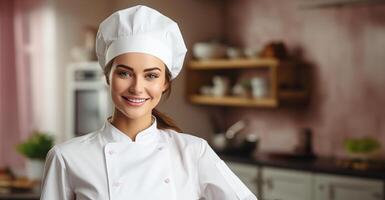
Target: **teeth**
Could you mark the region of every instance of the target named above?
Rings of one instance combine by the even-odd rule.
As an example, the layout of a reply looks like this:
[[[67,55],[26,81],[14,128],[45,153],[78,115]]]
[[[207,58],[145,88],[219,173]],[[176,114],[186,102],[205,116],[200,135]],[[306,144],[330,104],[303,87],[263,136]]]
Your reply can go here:
[[[145,101],[147,99],[126,99],[129,101],[136,103],[140,103]]]

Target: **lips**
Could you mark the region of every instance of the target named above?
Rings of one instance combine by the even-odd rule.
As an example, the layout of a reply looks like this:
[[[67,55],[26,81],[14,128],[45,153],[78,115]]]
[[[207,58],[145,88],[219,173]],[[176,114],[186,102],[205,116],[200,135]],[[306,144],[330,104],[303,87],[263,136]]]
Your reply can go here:
[[[122,96],[122,97],[128,104],[136,106],[139,106],[145,103],[145,101],[146,101],[151,98],[144,98],[136,97]]]

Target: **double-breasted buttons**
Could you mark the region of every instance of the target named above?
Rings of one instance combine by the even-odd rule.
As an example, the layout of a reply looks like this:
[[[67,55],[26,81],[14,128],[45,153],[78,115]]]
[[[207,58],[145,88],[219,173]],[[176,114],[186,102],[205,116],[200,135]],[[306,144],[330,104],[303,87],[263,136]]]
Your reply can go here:
[[[166,178],[165,180],[164,178],[164,181],[167,185],[170,181],[170,178]]]
[[[111,155],[115,154],[115,151],[113,150],[108,150],[108,154]]]

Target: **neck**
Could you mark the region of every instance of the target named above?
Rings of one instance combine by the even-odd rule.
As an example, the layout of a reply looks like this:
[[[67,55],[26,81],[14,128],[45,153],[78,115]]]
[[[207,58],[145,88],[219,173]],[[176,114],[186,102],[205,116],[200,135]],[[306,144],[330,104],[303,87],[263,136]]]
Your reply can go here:
[[[111,124],[131,138],[132,142],[133,140],[134,142],[137,135],[140,131],[142,131],[151,126],[152,122],[152,115],[150,114],[134,119],[129,118],[125,115],[115,108],[114,112],[111,119]]]

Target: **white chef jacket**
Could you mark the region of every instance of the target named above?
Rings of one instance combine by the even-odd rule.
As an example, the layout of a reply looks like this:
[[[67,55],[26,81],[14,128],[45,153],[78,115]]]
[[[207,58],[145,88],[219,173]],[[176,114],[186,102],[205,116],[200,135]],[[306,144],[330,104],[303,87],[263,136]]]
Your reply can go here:
[[[74,138],[64,143],[56,145],[51,149],[47,156],[42,183],[42,189],[41,200],[170,200],[196,200],[200,199],[215,200],[256,200],[255,196],[234,174],[209,146],[205,140],[188,134],[180,133],[170,130],[157,129],[156,118],[150,127],[138,133],[135,142],[107,121],[101,130],[82,136]]]

